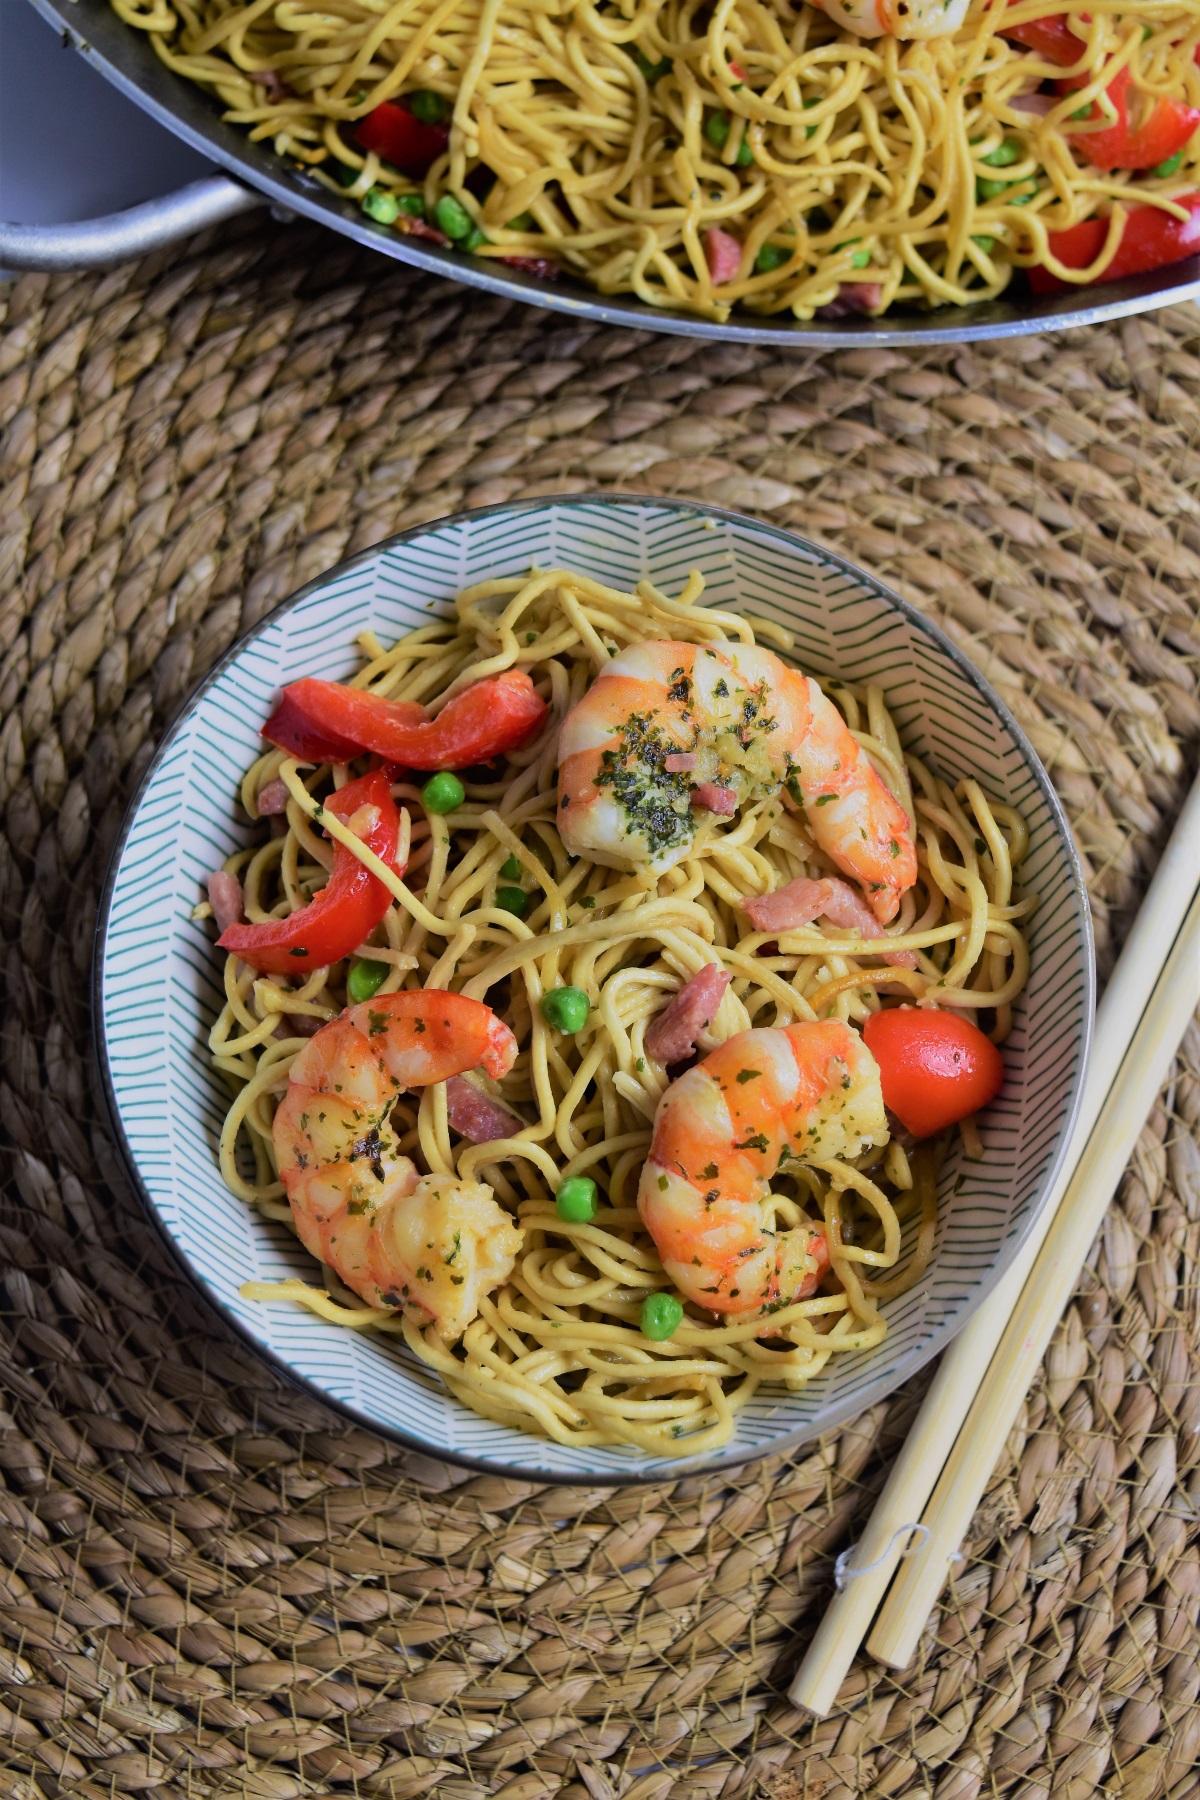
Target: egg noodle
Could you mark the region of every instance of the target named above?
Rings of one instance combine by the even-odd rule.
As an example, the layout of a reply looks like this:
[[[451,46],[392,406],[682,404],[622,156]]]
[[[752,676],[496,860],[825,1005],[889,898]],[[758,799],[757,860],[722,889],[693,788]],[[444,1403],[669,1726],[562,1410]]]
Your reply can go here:
[[[1041,263],[1066,280],[1097,280],[1113,257],[1131,200],[1187,218],[1179,199],[1197,185],[1200,133],[1166,174],[1100,172],[1078,147],[1104,124],[1105,86],[1127,66],[1139,104],[1164,95],[1200,103],[1200,1],[983,0],[954,35],[922,41],[855,37],[800,0],[399,0],[332,0],[318,11],[293,0],[110,0],[124,21],[146,31],[167,66],[210,90],[233,122],[403,231],[429,229],[373,196],[421,195],[427,218],[446,193],[458,201],[467,244],[480,258],[545,257],[600,289],[722,320],[733,306],[809,319],[826,306],[883,312],[895,304],[978,304],[1002,293],[1017,267]],[[418,183],[355,147],[352,127],[382,102],[416,92],[441,98],[452,126],[448,147]],[[1037,92],[1064,70],[996,33],[1053,11],[1074,21],[1085,85],[1072,93]],[[1087,271],[1064,269],[1046,236],[1097,214],[1111,219],[1106,242]],[[706,235],[714,226],[738,240],[741,261],[713,277]]]
[[[744,1029],[831,1016],[859,1023],[884,993],[982,1013],[1002,1041],[1029,965],[1012,878],[1029,841],[1021,817],[968,781],[953,787],[902,749],[880,690],[825,684],[883,779],[915,818],[920,872],[888,933],[892,948],[917,951],[916,968],[884,967],[853,932],[816,925],[774,934],[749,930],[738,900],[830,868],[796,812],[776,797],[745,806],[734,821],[703,814],[688,858],[655,880],[568,857],[555,827],[557,732],[561,720],[619,648],[647,638],[765,640],[786,651],[791,637],[777,626],[702,607],[698,573],[674,601],[644,582],[633,595],[577,575],[553,571],[483,582],[460,595],[453,618],[428,622],[387,650],[368,632],[358,640],[367,660],[352,685],[434,706],[451,691],[508,667],[527,669],[553,711],[547,729],[497,776],[464,777],[467,800],[447,817],[423,812],[416,785],[395,784],[410,860],[401,880],[318,802],[349,778],[346,766],[312,768],[270,749],[246,773],[240,796],[252,820],[263,785],[281,776],[291,794],[286,814],[226,864],[241,881],[249,921],[290,914],[324,883],[332,856],[314,818],[386,878],[395,899],[365,953],[391,966],[381,990],[450,988],[489,1004],[517,1034],[519,1058],[496,1091],[528,1124],[512,1138],[478,1144],[451,1141],[444,1085],[400,1095],[390,1120],[401,1150],[431,1172],[487,1182],[526,1233],[515,1268],[455,1346],[412,1318],[367,1308],[325,1268],[323,1287],[298,1280],[246,1288],[252,1298],[297,1300],[330,1321],[402,1335],[411,1352],[477,1413],[562,1442],[688,1454],[721,1445],[761,1383],[799,1388],[839,1355],[876,1346],[886,1334],[879,1303],[919,1279],[934,1250],[938,1153],[927,1145],[910,1155],[896,1142],[858,1158],[779,1176],[763,1222],[772,1230],[824,1219],[832,1254],[825,1290],[773,1314],[770,1341],[759,1341],[760,1320],[724,1324],[690,1306],[670,1340],[653,1342],[639,1330],[640,1303],[666,1281],[634,1203],[654,1112],[668,1077],[644,1050],[645,1029],[685,978],[715,960],[733,976],[701,1049]],[[295,1021],[328,1021],[345,1005],[346,963],[288,980],[260,976],[231,954],[224,961],[225,1004],[210,1036],[215,1064],[235,1093],[220,1139],[220,1170],[233,1193],[278,1222],[291,1218],[274,1163],[272,1116],[304,1038]],[[537,1002],[560,983],[583,988],[593,1004],[584,1029],[566,1036],[547,1025]],[[600,1207],[590,1224],[557,1217],[555,1187],[572,1174],[596,1180]],[[531,903],[523,918],[496,903],[501,866],[515,856]]]

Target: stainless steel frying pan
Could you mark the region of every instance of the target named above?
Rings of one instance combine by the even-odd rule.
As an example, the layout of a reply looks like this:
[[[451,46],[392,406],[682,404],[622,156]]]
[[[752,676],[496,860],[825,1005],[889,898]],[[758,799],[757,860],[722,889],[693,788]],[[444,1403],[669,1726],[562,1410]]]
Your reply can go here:
[[[47,227],[0,224],[0,267],[57,270],[104,266],[168,244],[256,206],[306,216],[394,259],[501,296],[591,320],[705,338],[808,347],[924,345],[1001,338],[1101,321],[1200,296],[1200,255],[1155,273],[1047,299],[1020,296],[974,307],[815,323],[737,315],[724,325],[653,307],[630,297],[608,298],[573,282],[548,283],[491,262],[402,237],[375,225],[357,208],[221,119],[218,108],[200,89],[169,72],[156,57],[145,35],[124,25],[104,0],[30,0],[38,11],[113,84],[168,129],[227,171],[190,184],[171,196],[81,224]]]

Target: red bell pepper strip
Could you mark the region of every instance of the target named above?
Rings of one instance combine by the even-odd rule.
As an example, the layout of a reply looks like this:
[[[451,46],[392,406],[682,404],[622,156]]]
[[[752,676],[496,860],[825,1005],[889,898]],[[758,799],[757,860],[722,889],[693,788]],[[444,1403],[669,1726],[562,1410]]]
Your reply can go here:
[[[363,754],[364,746],[359,740],[340,731],[330,708],[326,708],[320,724],[304,702],[304,696],[313,688],[340,688],[339,684],[319,682],[306,678],[284,688],[263,730],[263,736],[280,748],[306,761],[347,763]],[[418,725],[428,718],[425,707],[413,702],[387,702],[396,720]]]
[[[373,693],[310,677],[289,685],[262,732],[268,740],[301,755],[326,755],[301,748],[301,742],[353,746],[351,754],[374,753],[406,768],[427,771],[462,768],[487,761],[528,741],[542,725],[548,710],[527,672],[511,670],[487,677],[451,697],[435,719],[410,702],[393,702]]]
[[[1117,72],[1105,93],[1116,114],[1116,121],[1105,129],[1072,134],[1072,142],[1089,162],[1103,171],[1153,169],[1183,149],[1200,125],[1200,111],[1172,97],[1157,97],[1140,125],[1132,127],[1129,116],[1129,93],[1132,77],[1128,66]],[[1069,93],[1087,84],[1089,76],[1071,77],[1058,83],[1060,93]],[[1088,117],[1098,120],[1103,114],[1094,107]]]
[[[1148,272],[1200,252],[1200,191],[1178,197],[1178,203],[1189,208],[1189,217],[1182,221],[1155,207],[1135,207],[1129,211],[1116,252],[1099,281],[1115,280],[1128,275]],[[1050,252],[1066,267],[1084,269],[1092,264],[1103,248],[1109,229],[1108,218],[1092,218],[1061,232],[1049,233]],[[1068,284],[1042,266],[1028,269],[1030,284],[1036,295],[1064,292],[1075,284]]]
[[[445,124],[426,124],[417,119],[403,102],[386,101],[382,103],[363,118],[354,131],[355,140],[362,149],[374,152],[411,179],[423,179],[431,166],[447,149],[449,142],[449,126]]]
[[[1065,67],[1077,63],[1085,47],[1082,41],[1070,31],[1067,16],[1059,14],[1033,20],[1002,28],[999,34],[1016,41],[1032,50],[1046,61]]]
[[[229,925],[217,943],[263,973],[288,974],[335,964],[361,945],[386,913],[392,897],[387,887],[343,845],[335,842],[333,871],[326,886],[304,907],[285,918],[258,923]],[[376,770],[342,787],[324,803],[325,809],[346,824],[365,806],[374,809],[373,822],[365,823],[357,834],[383,862],[400,874],[395,862],[400,820],[384,774]]]

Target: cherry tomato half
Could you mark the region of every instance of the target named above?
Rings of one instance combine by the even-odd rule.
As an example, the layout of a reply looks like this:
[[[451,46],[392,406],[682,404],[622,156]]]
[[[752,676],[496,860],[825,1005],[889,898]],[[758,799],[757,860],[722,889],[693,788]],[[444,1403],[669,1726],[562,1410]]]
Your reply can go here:
[[[979,1028],[958,1012],[899,1007],[885,1009],[871,1015],[863,1027],[863,1039],[879,1065],[884,1104],[917,1139],[933,1136],[981,1109],[993,1099],[1003,1083],[1004,1067],[1001,1053]]]

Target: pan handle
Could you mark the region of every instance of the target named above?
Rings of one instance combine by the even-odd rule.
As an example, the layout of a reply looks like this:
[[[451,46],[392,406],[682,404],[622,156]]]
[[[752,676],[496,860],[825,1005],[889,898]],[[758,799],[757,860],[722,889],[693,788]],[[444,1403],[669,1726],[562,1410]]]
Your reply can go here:
[[[166,195],[105,216],[78,222],[45,226],[0,222],[0,268],[49,272],[89,269],[129,260],[168,245],[243,212],[268,204],[266,198],[227,176],[215,172]]]

